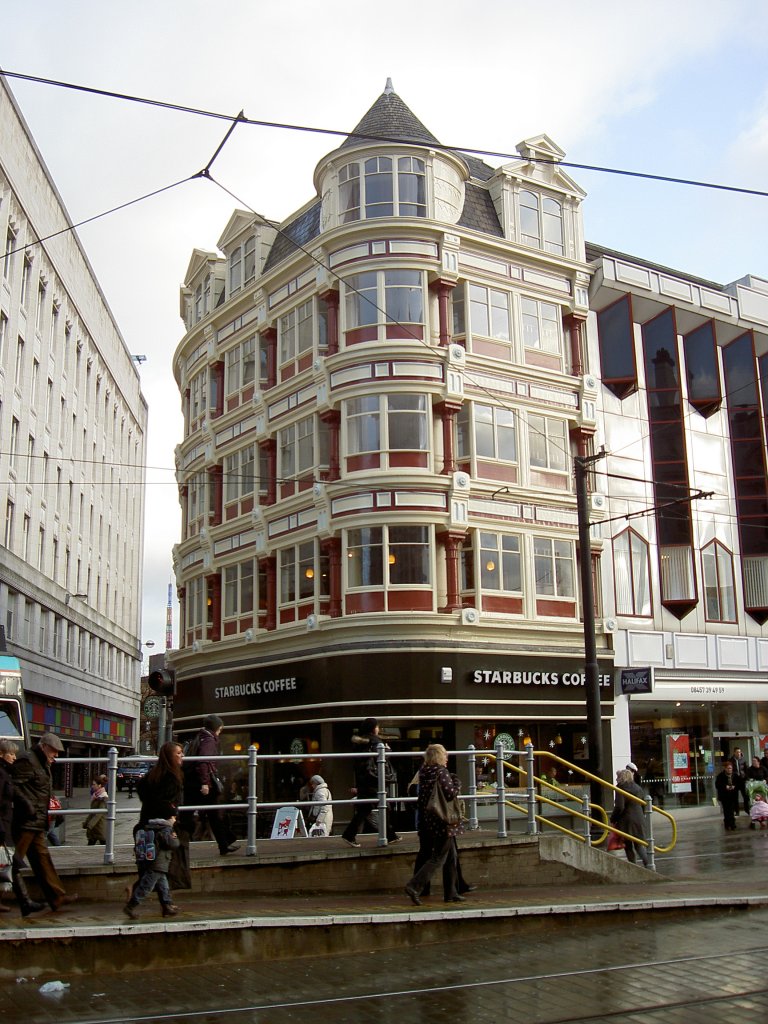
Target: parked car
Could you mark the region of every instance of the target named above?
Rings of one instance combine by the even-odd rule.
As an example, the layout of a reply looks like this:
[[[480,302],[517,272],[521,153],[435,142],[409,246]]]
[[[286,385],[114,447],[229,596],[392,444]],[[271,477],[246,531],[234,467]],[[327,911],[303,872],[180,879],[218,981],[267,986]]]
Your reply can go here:
[[[134,789],[138,780],[144,777],[149,771],[151,766],[149,762],[126,762],[118,765],[117,774],[117,786],[119,792],[125,788]]]

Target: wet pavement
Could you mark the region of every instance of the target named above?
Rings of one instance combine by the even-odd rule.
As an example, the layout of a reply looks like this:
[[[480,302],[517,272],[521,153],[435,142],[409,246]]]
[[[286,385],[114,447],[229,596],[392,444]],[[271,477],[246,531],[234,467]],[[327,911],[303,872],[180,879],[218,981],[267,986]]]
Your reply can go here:
[[[84,974],[0,983],[0,1020],[36,1021],[223,1020],[279,1023],[296,1020],[368,1022],[399,1016],[403,1024],[460,1016],[467,1020],[501,1019],[512,1022],[597,1021],[690,1021],[692,1014],[727,1024],[767,1009],[765,977],[768,916],[768,831],[750,831],[742,814],[737,832],[725,833],[717,813],[680,821],[678,845],[657,859],[659,880],[619,885],[525,886],[472,892],[465,904],[445,906],[439,894],[415,909],[397,892],[371,895],[346,892],[318,895],[178,894],[183,917],[165,923],[150,906],[138,924],[125,923],[115,903],[83,902],[61,914],[41,916],[32,926],[9,914],[0,919],[5,935],[20,928],[26,940],[56,931],[81,936],[119,932],[123,942],[138,934],[163,948],[185,929],[218,929],[206,936],[209,944],[227,942],[225,928],[238,924],[251,931],[256,948],[237,963],[196,966],[126,973]],[[277,923],[290,930],[292,949],[287,957],[265,961],[259,945]],[[324,956],[329,928],[362,929],[369,928],[347,953]],[[99,858],[103,850],[56,850],[57,857]],[[38,991],[45,980],[59,980],[70,987],[48,996]],[[385,941],[384,925],[412,929],[398,948],[399,931]],[[194,844],[196,860],[216,855],[211,844]],[[424,942],[414,940],[412,928],[422,929]]]

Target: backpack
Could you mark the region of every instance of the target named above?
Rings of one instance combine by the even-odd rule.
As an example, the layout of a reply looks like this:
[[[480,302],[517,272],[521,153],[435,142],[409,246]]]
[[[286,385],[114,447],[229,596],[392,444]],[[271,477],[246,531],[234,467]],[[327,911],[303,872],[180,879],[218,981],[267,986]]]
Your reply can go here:
[[[200,745],[200,733],[198,732],[195,736],[184,744],[183,751],[183,756],[198,756]]]
[[[146,861],[150,862],[156,860],[156,853],[155,832],[151,829],[143,829],[139,828],[136,833],[135,846],[135,856],[137,861]]]
[[[372,755],[366,763],[366,774],[378,785],[378,764],[377,755]],[[396,774],[394,768],[388,760],[385,760],[384,767],[384,779],[387,784],[392,783],[396,781]]]

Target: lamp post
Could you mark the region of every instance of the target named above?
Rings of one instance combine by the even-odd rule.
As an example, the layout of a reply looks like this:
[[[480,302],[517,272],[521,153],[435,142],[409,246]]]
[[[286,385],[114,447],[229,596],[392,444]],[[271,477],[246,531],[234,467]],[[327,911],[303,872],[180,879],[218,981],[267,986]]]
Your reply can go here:
[[[599,679],[596,647],[594,602],[589,515],[587,487],[587,473],[590,466],[605,455],[603,451],[596,455],[574,457],[574,464],[577,504],[580,563],[580,586],[583,623],[585,666],[585,687],[590,771],[601,778],[603,753]],[[592,802],[602,803],[600,787],[595,783],[591,783]]]

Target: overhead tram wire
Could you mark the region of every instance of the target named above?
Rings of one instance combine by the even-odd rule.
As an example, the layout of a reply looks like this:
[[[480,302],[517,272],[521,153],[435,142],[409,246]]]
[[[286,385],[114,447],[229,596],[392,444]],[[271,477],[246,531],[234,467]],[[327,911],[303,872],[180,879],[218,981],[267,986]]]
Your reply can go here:
[[[386,136],[278,122],[274,122],[246,117],[242,109],[237,116],[158,100],[1,69],[0,76],[39,83],[128,102],[132,102],[232,122],[224,137],[205,167],[196,173],[167,186],[93,216],[22,247],[37,244],[173,188],[197,178],[206,178],[218,186],[237,202],[242,203],[266,224],[266,219],[243,200],[211,176],[210,168],[229,140],[238,123],[249,125],[347,137],[351,134],[361,139],[402,144],[407,140]],[[748,189],[741,187],[608,167],[532,156],[527,161],[620,175],[768,197],[768,191]],[[434,143],[431,148],[448,152],[463,152],[516,160],[521,159],[520,154],[463,146],[451,146]],[[340,275],[335,273],[282,229],[278,230],[290,243],[341,281]],[[476,387],[495,401],[501,401],[502,406],[513,412],[497,395],[474,380]],[[426,346],[424,339],[412,337]],[[387,313],[376,306],[378,312]],[[18,251],[14,249],[8,255]]]
[[[127,201],[100,213],[96,214],[44,236],[29,240],[7,252],[3,258],[7,258],[19,252],[41,244],[66,233],[74,231],[83,226],[173,189],[181,185],[194,180],[201,175],[201,171],[196,174],[190,175],[171,184],[161,187],[143,195]]]
[[[523,157],[519,154],[476,147],[430,143],[430,148],[438,151],[486,156],[501,159],[568,167],[573,169],[624,176],[653,181],[762,197],[768,197],[768,191],[699,180],[558,159],[550,157]],[[166,110],[227,121],[232,121],[232,115],[206,109],[63,81],[0,68],[0,76],[36,83],[121,101],[141,104]],[[291,123],[270,121],[242,116],[237,119],[245,125],[314,134],[331,135],[345,138],[353,134],[355,138],[376,142],[407,144],[408,140],[380,134],[374,134]]]

